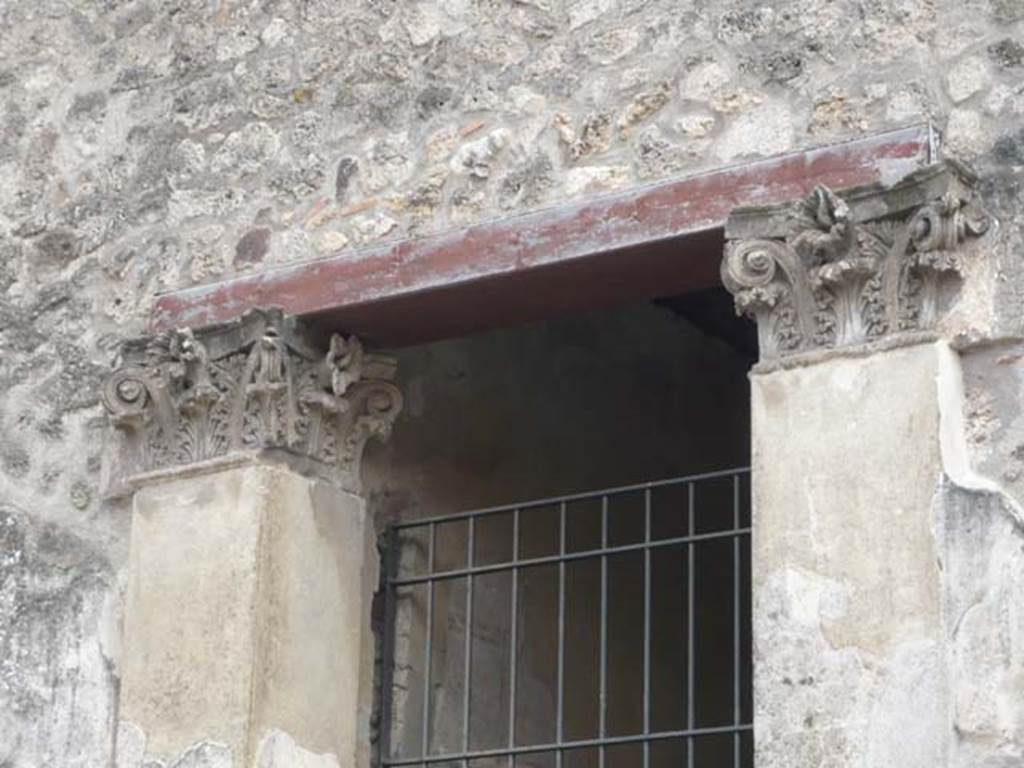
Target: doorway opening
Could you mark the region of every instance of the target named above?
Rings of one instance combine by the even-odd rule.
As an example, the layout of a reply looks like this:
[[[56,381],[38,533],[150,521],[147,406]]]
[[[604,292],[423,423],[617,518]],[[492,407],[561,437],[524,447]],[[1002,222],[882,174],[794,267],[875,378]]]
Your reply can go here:
[[[397,351],[410,416],[398,424],[390,442],[366,457],[371,502],[384,544],[384,580],[374,608],[378,643],[376,729],[377,763],[384,768],[630,768],[752,766],[748,424],[747,370],[755,351],[748,327],[732,315],[730,297],[716,290],[555,319]]]

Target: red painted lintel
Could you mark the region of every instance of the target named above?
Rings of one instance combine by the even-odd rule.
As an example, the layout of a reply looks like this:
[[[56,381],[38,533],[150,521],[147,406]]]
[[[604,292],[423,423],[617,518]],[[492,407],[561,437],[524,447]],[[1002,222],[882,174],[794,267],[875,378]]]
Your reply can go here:
[[[359,333],[380,344],[406,344],[534,317],[622,300],[683,292],[715,284],[720,256],[720,230],[732,207],[765,204],[801,197],[819,183],[838,189],[897,178],[932,161],[932,130],[926,124],[664,182],[422,238],[393,242],[308,262],[238,276],[226,281],[174,291],[158,296],[150,326],[153,331],[185,326],[197,327],[233,319],[251,308],[279,306],[292,315],[313,316],[343,330]]]

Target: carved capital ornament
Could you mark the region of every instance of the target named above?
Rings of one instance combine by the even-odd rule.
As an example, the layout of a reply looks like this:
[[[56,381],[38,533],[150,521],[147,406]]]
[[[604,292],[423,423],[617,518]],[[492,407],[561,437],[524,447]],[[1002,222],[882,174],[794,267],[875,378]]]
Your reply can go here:
[[[238,460],[259,452],[274,451],[301,462],[304,469],[353,491],[358,489],[360,462],[365,444],[371,436],[386,437],[402,406],[402,395],[393,382],[395,366],[393,359],[365,352],[358,338],[334,335],[322,346],[296,319],[284,317],[280,310],[256,310],[233,322],[201,330],[177,330],[124,343],[120,363],[104,384],[102,398],[114,430],[114,478],[108,478],[108,490],[115,492],[151,475]]]
[[[762,364],[773,364],[824,350],[850,348],[897,336],[920,337],[935,331],[942,289],[962,274],[968,241],[985,233],[990,220],[978,205],[975,176],[959,163],[948,162],[924,168],[887,187],[873,185],[836,192],[820,186],[798,203],[735,209],[726,225],[727,244],[721,270],[724,286],[733,294],[737,311],[757,321]]]

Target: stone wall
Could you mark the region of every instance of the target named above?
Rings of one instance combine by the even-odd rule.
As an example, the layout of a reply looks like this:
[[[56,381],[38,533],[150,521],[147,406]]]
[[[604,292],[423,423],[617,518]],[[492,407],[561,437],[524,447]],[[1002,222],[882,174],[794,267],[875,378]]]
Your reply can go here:
[[[973,163],[986,179],[985,199],[1002,224],[993,236],[995,314],[977,319],[967,335],[975,340],[1018,334],[1024,314],[1022,167],[1024,163],[1024,7],[1016,0],[864,0],[764,2],[617,0],[252,1],[156,0],[118,3],[89,0],[10,0],[0,5],[0,431],[0,487],[5,547],[0,572],[0,763],[96,767],[108,758],[117,672],[117,627],[127,544],[127,510],[97,497],[102,425],[97,388],[121,338],[140,332],[155,291],[549,205],[573,198],[929,118],[945,131],[946,151]],[[1016,472],[1016,407],[979,386],[968,389],[969,421],[989,436],[979,450],[995,474]]]

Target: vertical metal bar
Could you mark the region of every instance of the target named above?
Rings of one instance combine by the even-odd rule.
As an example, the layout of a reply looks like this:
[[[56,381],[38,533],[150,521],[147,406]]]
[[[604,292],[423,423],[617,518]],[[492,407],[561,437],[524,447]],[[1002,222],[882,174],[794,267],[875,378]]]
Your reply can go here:
[[[469,752],[470,726],[469,720],[471,696],[473,601],[474,576],[471,571],[466,577],[465,636],[465,647],[464,651],[465,669],[463,700],[463,735],[462,744],[463,752]],[[472,569],[474,565],[475,543],[475,517],[468,517],[468,524],[467,568]],[[463,759],[463,768],[468,768],[468,760]]]
[[[562,768],[563,754],[561,747],[564,736],[564,690],[565,668],[565,615],[566,589],[565,585],[566,567],[565,559],[560,559],[558,565],[558,608],[557,631],[557,677],[556,708],[556,743],[558,747],[555,756],[556,768]],[[564,558],[566,551],[566,502],[561,502],[559,509],[559,557]]]
[[[741,717],[740,704],[740,622],[741,618],[740,603],[740,541],[738,532],[740,525],[740,489],[739,476],[735,475],[733,480],[733,635],[733,722],[735,726],[739,726]],[[734,768],[740,768],[741,754],[741,736],[738,729],[733,733],[733,760]]]
[[[695,726],[694,698],[695,678],[695,629],[694,625],[695,611],[695,592],[694,588],[695,572],[695,564],[694,560],[695,548],[694,544],[691,540],[687,545],[687,565],[688,569],[687,592],[687,730],[693,730]],[[687,512],[687,527],[688,535],[692,537],[695,533],[695,491],[693,482],[688,482],[687,487],[688,491]],[[688,768],[694,768],[694,736],[688,736],[687,762]]]
[[[394,640],[396,601],[395,588],[392,583],[397,576],[397,568],[399,556],[399,539],[398,530],[393,526],[389,526],[384,536],[383,568],[384,628],[382,648],[381,682],[379,695],[380,713],[377,747],[378,767],[382,768],[390,758],[390,747],[393,700],[392,696],[394,665]]]
[[[514,565],[512,569],[511,598],[509,669],[509,691],[508,747],[511,751],[515,746],[515,738],[516,734],[515,725],[516,720],[517,676],[518,624],[518,591],[519,567]],[[513,525],[512,562],[517,564],[519,557],[519,536],[520,510],[516,508],[513,512]],[[508,768],[515,768],[515,756],[510,753],[507,760]]]
[[[651,491],[648,487],[644,492],[644,541],[646,545],[644,552],[644,637],[643,680],[643,731],[645,738],[643,745],[643,768],[649,768],[650,762],[650,742],[649,738],[651,723],[651,628],[652,621],[651,608],[651,583],[652,579],[651,552]]]
[[[427,592],[425,654],[424,659],[424,681],[422,714],[423,718],[422,727],[422,741],[421,752],[425,758],[430,752],[430,727],[431,679],[434,600],[434,580],[426,581]],[[434,570],[434,566],[436,543],[436,523],[431,523],[429,527],[428,546],[428,559],[427,574],[431,575]]]
[[[605,552],[601,554],[600,636],[599,708],[599,736],[602,740],[606,737],[607,715],[607,645],[608,603],[608,556]],[[608,546],[608,496],[603,494],[601,504],[601,550],[606,550]],[[599,748],[599,768],[605,768],[607,746],[602,743]]]

